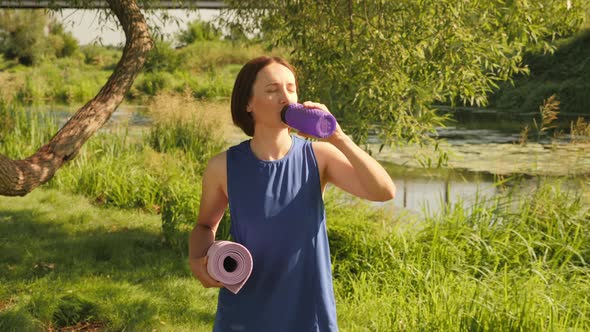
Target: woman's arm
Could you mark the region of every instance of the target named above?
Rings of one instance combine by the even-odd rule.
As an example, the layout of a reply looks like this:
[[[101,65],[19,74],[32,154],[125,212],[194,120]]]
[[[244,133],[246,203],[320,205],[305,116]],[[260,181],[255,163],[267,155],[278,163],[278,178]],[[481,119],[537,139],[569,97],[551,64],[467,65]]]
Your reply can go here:
[[[226,154],[222,153],[212,158],[209,162],[203,175],[202,184],[202,192],[198,217],[196,226],[192,230],[189,241],[189,262],[193,275],[202,283],[204,287],[223,287],[221,283],[213,279],[207,272],[207,251],[215,240],[215,234],[228,203],[226,190],[227,186],[226,163]]]
[[[338,124],[335,132],[323,142],[316,142],[313,146],[320,165],[320,173],[322,177],[322,185],[329,182],[346,191],[356,196],[373,201],[386,201],[394,198],[396,188],[391,178],[384,168],[373,158],[352,141],[341,129]],[[311,107],[318,107],[328,111],[324,105],[305,101],[304,105]]]

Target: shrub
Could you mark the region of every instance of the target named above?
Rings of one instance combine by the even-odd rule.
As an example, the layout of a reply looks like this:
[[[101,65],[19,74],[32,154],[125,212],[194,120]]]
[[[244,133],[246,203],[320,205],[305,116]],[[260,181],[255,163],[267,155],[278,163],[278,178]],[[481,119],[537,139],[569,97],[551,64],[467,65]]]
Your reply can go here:
[[[197,103],[190,97],[170,99],[165,96],[157,96],[150,108],[150,114],[154,122],[145,138],[150,147],[158,152],[174,156],[184,167],[163,186],[162,213],[162,229],[167,243],[186,254],[188,231],[193,227],[197,219],[201,186],[201,175],[209,159],[215,154],[221,151],[225,144],[221,132],[218,118],[212,114],[209,106]],[[223,225],[218,232],[222,236],[228,237],[229,229]]]
[[[137,89],[142,92],[150,96],[154,96],[161,92],[165,91],[170,89],[174,80],[173,76],[169,73],[165,72],[152,72],[144,74],[142,78],[138,80],[137,85]]]
[[[169,42],[161,41],[157,41],[154,48],[149,52],[144,67],[144,71],[150,73],[163,71],[170,72],[177,70],[181,63],[181,59]]]
[[[85,64],[103,66],[113,62],[114,53],[118,53],[107,49],[107,48],[96,45],[91,44],[89,45],[85,45],[80,48],[83,55]]]
[[[28,65],[32,65],[39,62],[44,56],[45,49],[43,45],[44,41],[44,28],[47,22],[47,18],[43,11],[35,10],[3,10],[0,22],[0,51],[9,59],[17,59],[21,64]]]
[[[54,21],[49,25],[50,31],[49,40],[53,47],[56,56],[60,58],[64,57],[68,57],[73,55],[79,50],[78,42],[73,36],[72,34],[66,31],[61,23]]]
[[[181,45],[185,46],[197,42],[204,41],[208,41],[219,40],[221,37],[221,31],[211,23],[198,20],[189,23],[187,29],[182,31],[178,33],[177,38]]]

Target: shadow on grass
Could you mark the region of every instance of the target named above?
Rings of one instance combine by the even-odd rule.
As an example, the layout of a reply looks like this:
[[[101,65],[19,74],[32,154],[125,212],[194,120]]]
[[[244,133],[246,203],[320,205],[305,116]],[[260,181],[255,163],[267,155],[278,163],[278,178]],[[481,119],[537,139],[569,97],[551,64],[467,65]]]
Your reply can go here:
[[[44,329],[52,326],[63,327],[90,322],[103,322],[111,329],[141,329],[156,326],[164,321],[171,323],[209,325],[214,319],[214,309],[208,300],[215,302],[214,293],[205,293],[207,302],[195,302],[195,297],[200,296],[198,282],[192,278],[186,257],[165,245],[157,228],[141,220],[141,215],[133,216],[138,219],[121,222],[111,220],[98,221],[105,213],[95,216],[92,209],[76,213],[64,211],[57,222],[54,214],[46,213],[35,209],[26,208],[0,212],[0,284],[7,286],[0,290],[0,303],[11,303],[0,309],[0,330],[14,326],[10,321],[16,324],[24,324],[26,320],[43,322]],[[22,319],[15,321],[16,315]]]
[[[131,281],[140,281],[140,279],[156,279],[164,276],[189,276],[190,272],[185,259],[177,252],[165,246],[159,234],[127,226],[107,225],[103,226],[99,225],[84,232],[71,229],[64,224],[48,220],[43,213],[28,209],[8,212],[0,210],[0,261],[11,266],[8,272],[0,270],[0,277],[24,279],[41,276],[49,272],[69,278],[85,275],[99,275],[113,271]],[[85,216],[74,216],[65,214],[68,223],[86,223]]]

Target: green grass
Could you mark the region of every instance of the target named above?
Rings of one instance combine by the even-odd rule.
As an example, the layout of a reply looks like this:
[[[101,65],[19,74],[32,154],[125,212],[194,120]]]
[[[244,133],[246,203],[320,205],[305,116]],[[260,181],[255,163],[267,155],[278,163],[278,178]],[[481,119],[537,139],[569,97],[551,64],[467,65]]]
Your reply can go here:
[[[0,98],[0,153],[14,159],[21,159],[29,156],[35,152],[39,147],[48,142],[58,129],[56,118],[48,114],[39,112],[26,112],[23,106],[18,104],[7,104],[4,100]]]
[[[186,258],[164,245],[160,229],[160,216],[140,212],[98,208],[90,204],[87,199],[50,190],[37,190],[25,198],[0,198],[0,281],[0,331],[44,330],[50,327],[59,328],[85,322],[97,323],[107,330],[205,331],[210,329],[215,308],[216,291],[203,289],[190,274]]]
[[[266,53],[261,44],[250,42],[233,43],[229,41],[201,41],[179,49],[170,49],[156,57],[155,70],[151,72],[141,71],[127,95],[127,99],[136,102],[145,102],[158,94],[167,93],[183,94],[189,89],[195,99],[229,99],[237,73],[243,64],[252,58]],[[81,51],[68,58],[61,58],[30,67],[23,66],[0,58],[0,82],[5,88],[0,94],[5,100],[14,100],[28,104],[84,104],[96,95],[112,73],[121,55],[120,50],[92,45],[81,47]],[[283,51],[273,51],[274,55]]]
[[[440,215],[431,217],[420,224],[417,231],[394,231],[380,238],[364,234],[361,241],[339,238],[354,255],[335,264],[337,293],[339,298],[339,312],[347,330],[358,331],[440,330],[499,331],[584,331],[590,329],[590,302],[587,296],[590,292],[590,213],[577,196],[558,191],[553,183],[547,183],[527,197],[520,200],[510,195],[490,202],[479,202],[469,209],[457,206]],[[366,231],[358,226],[348,231],[357,234]]]
[[[361,202],[343,205],[336,192],[328,192],[326,205],[332,253],[339,322],[342,331],[490,330],[533,331],[582,331],[590,329],[590,302],[587,296],[590,292],[590,214],[577,197],[556,190],[548,183],[516,206],[502,199],[492,202],[480,202],[470,210],[456,206],[446,214],[432,217],[410,228]],[[24,198],[0,198],[0,331],[38,330],[85,324],[96,324],[106,330],[210,331],[214,316],[217,290],[202,288],[189,272],[186,256],[164,244],[158,216],[138,211],[96,207],[84,198],[41,188]]]

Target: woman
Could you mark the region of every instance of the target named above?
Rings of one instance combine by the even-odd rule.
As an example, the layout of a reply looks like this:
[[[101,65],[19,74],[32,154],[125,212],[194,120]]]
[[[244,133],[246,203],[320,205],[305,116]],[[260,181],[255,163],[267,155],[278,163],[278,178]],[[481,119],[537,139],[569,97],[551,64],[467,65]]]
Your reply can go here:
[[[328,182],[356,196],[375,201],[385,201],[394,198],[395,186],[382,166],[355,144],[338,126],[333,134],[323,141],[312,142],[290,135],[288,126],[281,121],[280,112],[285,105],[297,102],[297,82],[294,68],[283,59],[276,57],[259,57],[248,62],[238,74],[232,94],[231,107],[233,121],[251,138],[211,158],[204,173],[199,214],[197,223],[191,234],[189,259],[192,272],[205,287],[224,287],[207,273],[207,250],[214,241],[217,227],[229,202],[232,239],[246,247],[253,256],[253,270],[251,276],[237,295],[223,288],[220,290],[214,331],[234,331],[277,332],[338,331],[337,325],[323,197]],[[316,107],[328,111],[325,105],[305,101],[305,107]]]

